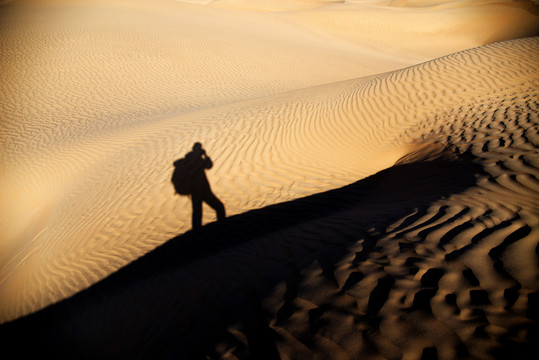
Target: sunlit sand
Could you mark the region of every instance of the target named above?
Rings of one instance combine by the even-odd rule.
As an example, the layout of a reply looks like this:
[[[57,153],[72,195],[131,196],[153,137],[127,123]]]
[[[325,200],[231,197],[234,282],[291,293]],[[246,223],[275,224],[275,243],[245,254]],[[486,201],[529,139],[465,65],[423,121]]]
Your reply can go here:
[[[36,342],[45,353],[92,356],[137,354],[193,358],[357,359],[362,358],[494,358],[496,354],[525,354],[538,330],[539,258],[539,37],[539,9],[533,1],[407,1],[227,0],[205,1],[87,0],[15,1],[0,1],[0,331],[0,338]],[[227,220],[216,222],[216,212],[204,206],[201,230],[192,232],[190,197],[176,195],[171,179],[174,163],[200,141],[214,163],[206,172],[211,188],[226,207]]]

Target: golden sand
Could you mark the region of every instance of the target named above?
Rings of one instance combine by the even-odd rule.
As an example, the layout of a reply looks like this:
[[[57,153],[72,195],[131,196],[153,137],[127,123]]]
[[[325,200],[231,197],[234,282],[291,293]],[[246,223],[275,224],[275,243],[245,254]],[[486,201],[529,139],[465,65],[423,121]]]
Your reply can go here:
[[[538,291],[539,139],[539,39],[539,18],[532,2],[460,1],[317,1],[313,0],[245,1],[56,1],[6,1],[0,4],[0,322],[8,322],[37,311],[38,323],[60,338],[72,332],[74,343],[95,333],[119,333],[93,350],[100,356],[112,348],[150,351],[166,342],[164,353],[175,354],[182,348],[193,357],[214,353],[223,358],[242,358],[271,347],[282,359],[383,357],[416,359],[434,352],[441,358],[494,356],[489,352],[527,343],[534,321],[531,303]],[[183,156],[196,141],[201,142],[215,164],[207,173],[213,190],[225,204],[230,220],[216,225],[212,209],[204,208],[204,235],[191,234],[190,198],[175,195],[170,179],[173,161]],[[70,319],[54,327],[38,310],[77,294],[86,311],[63,301],[44,314],[63,314],[69,309]],[[158,266],[134,271],[138,276],[117,275],[121,291],[100,281],[123,267],[138,269],[135,260],[148,253],[142,260]],[[161,269],[155,248],[175,242],[191,244],[174,249],[171,268]],[[82,290],[89,288],[90,294],[103,293],[112,300],[100,301]],[[271,344],[254,344],[253,336]],[[24,321],[8,325],[25,329]]]

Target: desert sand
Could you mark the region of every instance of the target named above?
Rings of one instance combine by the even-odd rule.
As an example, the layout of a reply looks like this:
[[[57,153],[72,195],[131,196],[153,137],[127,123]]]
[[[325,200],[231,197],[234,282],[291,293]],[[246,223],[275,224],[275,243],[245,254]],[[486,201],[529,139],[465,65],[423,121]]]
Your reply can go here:
[[[414,0],[394,1],[252,0],[180,1],[165,0],[33,1],[0,1],[0,343],[22,355],[35,352],[63,357],[104,358],[329,359],[518,358],[537,350],[539,307],[539,36],[539,9],[533,1],[464,1]],[[206,172],[214,193],[225,203],[228,219],[216,223],[214,210],[205,206],[201,231],[191,231],[190,197],[175,195],[171,180],[174,161],[187,153],[195,142],[201,142],[215,165]]]

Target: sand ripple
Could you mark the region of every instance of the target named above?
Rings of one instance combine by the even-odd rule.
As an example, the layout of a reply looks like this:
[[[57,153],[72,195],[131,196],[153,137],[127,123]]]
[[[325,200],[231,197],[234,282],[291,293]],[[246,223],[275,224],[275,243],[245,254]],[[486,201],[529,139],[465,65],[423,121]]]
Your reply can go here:
[[[118,75],[113,66],[97,76],[98,87],[84,88],[94,80],[88,67],[106,64],[106,58],[87,59],[81,85],[62,82],[66,91],[47,97],[45,87],[32,90],[20,80],[24,66],[13,68],[3,93],[29,94],[33,106],[2,109],[2,155],[0,224],[3,230],[0,251],[0,322],[10,321],[76,294],[74,298],[2,328],[6,334],[31,328],[46,345],[46,330],[78,341],[90,334],[106,334],[96,352],[115,342],[117,351],[155,351],[231,358],[277,353],[291,359],[324,357],[347,358],[493,357],[496,351],[523,353],[537,328],[539,187],[539,38],[525,38],[469,49],[406,68],[374,76],[341,81],[349,70],[328,75],[329,84],[309,83],[301,75],[287,83],[256,85],[223,95],[219,85],[207,101],[178,100],[182,92],[161,93],[174,87],[138,82],[136,67]],[[203,235],[183,234],[190,229],[190,200],[175,196],[170,181],[173,161],[185,154],[196,140],[202,142],[216,165],[208,174],[214,191],[224,202],[232,218],[224,224],[212,224],[213,212],[205,211]],[[83,98],[87,91],[95,91],[88,103],[73,108],[79,122],[72,123],[65,108],[56,111],[51,99]],[[270,58],[291,73],[302,66],[290,59]],[[223,76],[209,72],[207,82],[236,77],[233,72]],[[121,54],[141,53],[118,40]],[[36,122],[40,109],[45,109],[52,122]],[[30,58],[36,76],[47,67]],[[141,59],[157,77],[166,72]],[[77,47],[67,40],[59,48]],[[249,54],[251,47],[232,46]],[[137,113],[136,100],[147,113]],[[133,91],[132,96],[118,96],[123,91]],[[49,25],[65,32],[66,25]],[[142,259],[114,273],[150,251]],[[134,81],[128,87],[124,75]],[[170,43],[176,39],[153,39]],[[60,67],[74,72],[67,63]]]
[[[173,235],[188,229],[189,207],[186,199],[174,198],[169,181],[172,160],[183,155],[194,141],[202,141],[216,164],[210,175],[215,192],[223,199],[231,215],[341,186],[387,167],[409,151],[409,143],[416,141],[444,142],[460,151],[491,153],[484,150],[495,145],[491,141],[480,142],[499,133],[476,133],[475,128],[507,128],[506,134],[524,143],[515,148],[532,149],[532,154],[512,154],[533,159],[534,146],[523,133],[533,140],[537,93],[536,38],[503,43],[463,52],[372,79],[348,81],[231,105],[178,117],[166,118],[112,132],[27,160],[27,166],[6,180],[14,195],[21,213],[27,214],[20,225],[35,224],[17,236],[33,240],[15,242],[2,253],[9,261],[3,271],[4,300],[25,310],[52,301],[82,288]],[[490,192],[514,193],[514,185],[522,188],[521,183],[507,178],[489,182],[484,185]],[[71,285],[54,275],[63,262],[73,267],[69,276]],[[512,153],[509,139],[499,147],[503,153]],[[29,266],[40,271],[31,273],[21,270]],[[527,185],[534,179],[520,176]],[[24,248],[16,249],[15,244],[26,244]],[[35,284],[31,287],[19,287],[27,283]],[[39,283],[51,284],[45,289]]]

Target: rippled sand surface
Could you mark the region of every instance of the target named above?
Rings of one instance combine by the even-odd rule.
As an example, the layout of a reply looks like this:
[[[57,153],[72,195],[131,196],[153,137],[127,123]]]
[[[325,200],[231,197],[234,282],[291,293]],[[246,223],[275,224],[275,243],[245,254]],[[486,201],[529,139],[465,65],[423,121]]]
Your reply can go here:
[[[526,353],[538,331],[539,250],[539,66],[539,13],[533,2],[442,1],[166,1],[16,1],[0,2],[0,320],[3,339],[34,338],[50,354],[94,356],[128,354],[222,358],[342,359],[371,358],[492,358],[499,354]],[[201,142],[215,165],[207,174],[213,190],[226,206],[228,219],[217,224],[213,210],[205,207],[202,231],[192,233],[190,198],[176,195],[170,181],[174,161],[190,150],[193,142]]]

